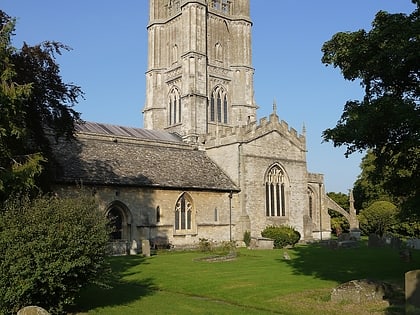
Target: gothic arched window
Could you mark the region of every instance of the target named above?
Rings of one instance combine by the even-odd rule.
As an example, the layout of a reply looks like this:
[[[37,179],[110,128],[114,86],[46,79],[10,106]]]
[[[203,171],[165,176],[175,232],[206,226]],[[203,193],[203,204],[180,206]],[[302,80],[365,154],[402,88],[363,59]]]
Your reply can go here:
[[[286,180],[285,175],[282,169],[277,165],[273,165],[269,170],[266,175],[265,183],[266,197],[266,216],[277,217],[282,217],[286,216],[286,195],[285,191],[286,187]]]
[[[168,113],[169,111],[169,125],[173,125],[181,122],[182,105],[179,91],[175,88],[173,88],[170,93],[169,96]]]
[[[309,208],[309,217],[312,218],[313,218],[314,212],[314,205],[315,207],[314,201],[315,203],[314,192],[311,190],[313,189],[308,188]]]
[[[211,95],[210,104],[210,111],[209,115],[210,119],[210,122],[215,122],[227,124],[228,122],[229,107],[227,95],[223,88],[219,87],[216,87]]]
[[[178,198],[175,207],[175,233],[179,233],[183,234],[192,233],[195,231],[195,218],[192,200],[188,194],[184,193]]]

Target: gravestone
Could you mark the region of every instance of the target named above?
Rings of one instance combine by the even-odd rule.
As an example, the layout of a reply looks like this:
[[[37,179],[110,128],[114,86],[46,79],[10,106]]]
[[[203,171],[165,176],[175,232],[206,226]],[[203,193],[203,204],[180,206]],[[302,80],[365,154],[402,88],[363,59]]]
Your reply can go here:
[[[28,306],[23,308],[17,312],[17,315],[49,315],[49,313],[44,309],[40,307],[36,306]]]
[[[274,242],[272,239],[261,237],[257,238],[251,238],[250,247],[250,249],[273,249],[274,247]]]
[[[151,253],[150,248],[150,241],[148,240],[142,240],[142,254],[147,257],[150,257]]]
[[[405,248],[405,249],[400,250],[399,254],[402,261],[406,262],[410,262],[411,260],[411,252],[409,248]]]
[[[338,242],[348,241],[351,240],[351,236],[350,233],[344,233],[340,234],[338,238]]]
[[[360,229],[356,228],[352,228],[354,229],[351,229],[350,233],[351,239],[360,240],[361,238],[361,233]]]
[[[400,239],[396,237],[392,237],[390,241],[390,244],[393,249],[400,249],[402,247],[402,243],[401,239]]]
[[[413,270],[405,273],[405,290],[406,304],[407,314],[420,314],[420,270]],[[411,313],[416,309],[419,313]]]
[[[368,242],[368,246],[371,247],[382,247],[383,245],[383,241],[378,235],[374,234],[370,234],[369,237]]]
[[[136,240],[132,240],[130,251],[130,255],[136,255],[138,252],[138,244]]]
[[[391,286],[385,283],[366,279],[360,280],[353,280],[342,284],[337,287],[332,291],[331,296],[331,302],[348,302],[357,304],[375,301],[381,301],[387,296],[391,294],[392,290]]]

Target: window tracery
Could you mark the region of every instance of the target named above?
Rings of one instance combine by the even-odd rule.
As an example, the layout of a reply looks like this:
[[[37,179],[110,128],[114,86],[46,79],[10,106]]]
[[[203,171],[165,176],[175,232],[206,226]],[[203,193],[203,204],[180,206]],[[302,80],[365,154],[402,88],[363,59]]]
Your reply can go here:
[[[226,14],[228,14],[230,13],[231,1],[229,0],[210,0],[210,2],[211,8],[222,12]]]
[[[178,90],[179,89],[173,88],[170,93],[169,96],[168,113],[169,111],[169,122],[168,120],[169,125],[173,125],[181,122],[182,112],[182,107],[180,95],[180,94]]]
[[[170,16],[179,12],[180,10],[180,0],[169,0],[167,6],[168,11],[168,15]]]
[[[176,203],[175,208],[175,233],[192,233],[194,230],[194,222],[195,218],[193,210],[193,204],[191,198],[185,193],[179,197]]]
[[[266,195],[266,216],[275,217],[282,217],[286,216],[285,181],[286,181],[284,171],[277,165],[273,165],[266,175],[265,183]]]
[[[210,105],[210,111],[209,115],[210,119],[210,122],[215,122],[227,124],[229,120],[228,119],[229,108],[227,94],[222,87],[218,87],[213,90],[213,93],[211,94]]]

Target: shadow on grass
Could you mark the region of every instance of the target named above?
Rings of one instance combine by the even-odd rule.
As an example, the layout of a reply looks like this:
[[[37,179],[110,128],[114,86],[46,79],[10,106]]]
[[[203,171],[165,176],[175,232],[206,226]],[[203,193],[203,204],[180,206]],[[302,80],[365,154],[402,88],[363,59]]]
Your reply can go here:
[[[361,241],[358,248],[348,248],[332,249],[320,243],[302,246],[298,246],[288,251],[294,256],[286,262],[293,268],[294,274],[311,276],[320,279],[334,281],[338,283],[343,283],[353,280],[368,279],[386,282],[392,284],[395,289],[395,295],[388,299],[391,305],[386,315],[401,314],[401,308],[404,303],[404,277],[406,272],[420,267],[420,251],[414,251],[411,262],[402,261],[398,251],[389,247],[375,248],[371,248],[367,246],[366,242]]]
[[[154,294],[155,290],[155,287],[152,279],[148,278],[144,279],[141,281],[130,281],[130,282],[122,280],[123,276],[129,275],[135,272],[130,272],[130,268],[137,266],[140,264],[146,264],[146,259],[141,256],[122,256],[118,257],[110,257],[109,260],[112,271],[112,276],[110,288],[104,288],[93,285],[83,289],[79,297],[76,301],[76,305],[69,310],[74,314],[83,313],[96,308],[108,307],[122,305],[138,300],[142,297]]]

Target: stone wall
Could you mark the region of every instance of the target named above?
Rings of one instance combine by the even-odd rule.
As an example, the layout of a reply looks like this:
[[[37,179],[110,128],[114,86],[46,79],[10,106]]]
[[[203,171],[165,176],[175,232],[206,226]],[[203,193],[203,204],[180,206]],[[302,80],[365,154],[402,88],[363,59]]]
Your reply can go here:
[[[150,240],[152,244],[156,242],[167,243],[174,247],[193,246],[198,244],[200,238],[206,238],[218,242],[229,241],[232,232],[232,239],[239,239],[243,237],[236,232],[235,226],[241,215],[233,205],[238,198],[234,194],[231,203],[229,193],[223,192],[199,191],[189,191],[126,187],[95,187],[94,196],[105,216],[111,206],[117,204],[127,211],[123,235],[130,245],[134,239],[138,245],[145,239]],[[194,233],[188,234],[177,234],[174,230],[174,218],[175,204],[182,193],[188,193],[193,202],[194,210]],[[56,191],[61,195],[66,195],[74,193],[75,186],[60,186]],[[157,210],[159,206],[160,212],[160,219],[157,223]],[[86,191],[91,191],[91,187],[85,187]]]

